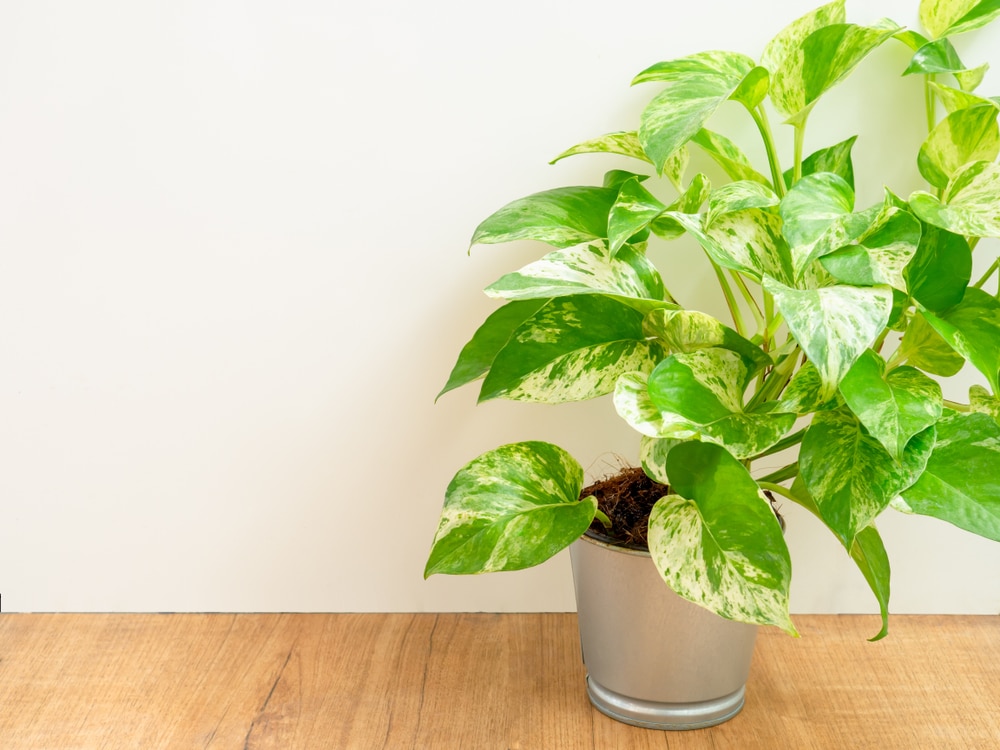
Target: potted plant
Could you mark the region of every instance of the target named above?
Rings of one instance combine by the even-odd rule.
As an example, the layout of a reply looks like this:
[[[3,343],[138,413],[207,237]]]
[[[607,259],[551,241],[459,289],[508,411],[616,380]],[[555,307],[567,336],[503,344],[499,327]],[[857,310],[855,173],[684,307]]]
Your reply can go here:
[[[601,710],[625,721],[650,726],[699,726],[723,720],[739,710],[755,625],[774,625],[796,635],[787,607],[791,566],[780,519],[769,501],[777,494],[810,510],[830,529],[862,572],[882,610],[881,638],[888,628],[889,564],[875,521],[888,508],[931,516],[1000,541],[1000,299],[996,245],[979,240],[1000,237],[1000,100],[975,93],[986,67],[966,67],[950,40],[1000,16],[1000,4],[989,0],[920,0],[921,34],[884,20],[868,27],[846,23],[844,0],[835,0],[790,23],[767,45],[757,61],[735,52],[709,51],[651,65],[634,79],[654,91],[635,130],[612,133],[577,145],[559,156],[604,152],[632,157],[641,171],[608,171],[601,185],[564,187],[530,195],[502,207],[476,228],[472,244],[536,240],[552,246],[545,256],[489,285],[485,293],[503,302],[466,344],[442,393],[481,379],[480,400],[502,398],[558,404],[613,394],[614,409],[641,435],[641,468],[624,494],[647,499],[648,553],[629,548],[604,489],[583,491],[583,468],[560,447],[539,441],[505,445],[470,461],[450,483],[424,576],[514,570],[538,564],[571,544],[591,699]],[[924,98],[913,103],[929,132],[917,153],[903,153],[927,183],[914,191],[884,185],[884,198],[872,206],[855,206],[853,138],[804,155],[805,129],[823,95],[884,44],[904,44],[913,52],[903,76],[923,76]],[[686,699],[669,688],[666,696],[605,683],[593,666],[609,661],[597,650],[616,640],[639,654],[610,656],[611,662],[632,658],[658,685],[694,653],[694,644],[676,647],[668,664],[654,664],[656,643],[679,641],[662,629],[689,616],[688,633],[703,641],[717,624],[726,643],[741,643],[722,685]],[[684,234],[695,238],[720,287],[732,319],[720,321],[671,288],[656,245]],[[735,142],[706,126],[722,105],[744,107],[763,143],[767,165],[755,165]],[[624,611],[615,598],[624,588],[659,619],[629,634],[611,632],[623,623],[590,623],[591,615]],[[944,399],[939,380],[955,375],[967,361],[982,375],[965,404]],[[793,130],[792,158],[780,154],[769,122],[775,113]],[[725,181],[687,172],[693,150],[715,160]],[[758,462],[790,449],[784,467],[761,472]],[[985,273],[973,275],[973,253],[990,253]],[[611,570],[612,582],[592,583],[589,575]],[[709,660],[722,661],[718,645],[709,645]],[[858,179],[880,183],[859,164]],[[699,661],[681,681],[708,669]]]

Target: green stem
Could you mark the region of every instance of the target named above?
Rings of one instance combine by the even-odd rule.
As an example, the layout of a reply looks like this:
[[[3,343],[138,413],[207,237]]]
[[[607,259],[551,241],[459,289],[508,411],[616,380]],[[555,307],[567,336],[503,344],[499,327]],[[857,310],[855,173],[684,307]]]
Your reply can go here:
[[[795,124],[794,129],[794,155],[793,178],[793,184],[797,183],[802,177],[802,159],[806,121],[804,118],[801,122]]]
[[[734,270],[730,270],[730,274],[748,305],[758,327],[758,331],[762,331],[766,328],[765,321],[757,301],[753,296],[741,274]]]
[[[776,148],[766,112],[761,104],[749,111],[759,130],[765,147],[775,193],[780,197],[784,196],[786,192],[783,175],[780,165]]]
[[[968,413],[972,411],[971,405],[952,401],[945,399],[943,402],[946,407],[953,410],[965,413]]]
[[[755,461],[762,458],[772,455],[800,443],[805,435],[806,428],[803,428],[792,434],[787,436],[774,445],[762,452],[754,456],[751,460]]]
[[[782,391],[792,376],[801,350],[796,346],[781,363],[772,369],[763,385],[757,391],[747,404],[746,409],[749,410],[761,403],[775,399]]]
[[[989,268],[985,274],[972,286],[981,290],[983,286],[989,279],[1000,267],[1000,257],[998,257]]]
[[[737,331],[741,336],[746,337],[746,325],[732,290],[724,274],[719,266],[713,262],[712,265],[726,300],[732,318]]]
[[[762,489],[768,490],[783,496],[797,504],[802,504],[800,500],[793,495],[790,490],[778,484],[763,480],[758,480],[757,483]]]
[[[925,109],[928,133],[932,131],[936,125],[936,108],[935,95],[931,84],[935,82],[936,74],[925,74],[924,79]]]
[[[604,512],[599,509],[595,510],[595,518],[597,518],[604,527],[605,529],[610,530],[612,529],[612,524],[608,516]]]

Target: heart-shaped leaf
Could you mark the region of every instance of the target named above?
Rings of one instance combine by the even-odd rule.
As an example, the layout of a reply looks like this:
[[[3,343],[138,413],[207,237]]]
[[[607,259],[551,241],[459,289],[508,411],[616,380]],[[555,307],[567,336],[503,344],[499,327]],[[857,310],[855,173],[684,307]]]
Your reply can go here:
[[[944,188],[960,168],[973,161],[993,161],[1000,152],[1000,129],[997,124],[997,116],[1000,111],[995,106],[983,105],[955,111],[947,115],[931,132],[921,148],[918,157],[918,166],[925,179],[934,186]]]
[[[460,470],[449,484],[440,521],[424,573],[425,578],[433,574],[470,574],[527,568],[541,563],[569,545],[587,529],[595,515],[597,504],[593,497],[579,500],[584,478],[582,468],[568,453],[554,445],[541,442],[526,442],[502,446],[475,459]]]
[[[970,406],[973,412],[982,413],[989,415],[1000,425],[1000,399],[990,394],[988,390],[979,385],[970,386],[969,395]]]
[[[937,440],[926,469],[918,481],[902,493],[907,509],[915,513],[932,516],[989,539],[1000,541],[1000,471],[1000,426],[987,414],[950,412],[937,423]]]
[[[845,0],[835,0],[803,15],[785,27],[764,47],[759,63],[773,73],[782,68],[788,58],[798,52],[807,38],[815,31],[825,26],[842,23],[846,20]]]
[[[619,250],[633,235],[648,228],[652,221],[666,210],[667,206],[661,202],[633,178],[622,184],[617,198],[611,209],[608,221],[608,237],[612,255],[616,254]]]
[[[759,347],[713,317],[699,311],[663,309],[651,311],[644,320],[644,328],[648,335],[657,337],[671,352],[689,352],[701,349],[716,347],[735,352],[749,362],[754,363],[755,367],[752,371],[772,364],[771,357]]]
[[[538,193],[513,201],[497,211],[481,223],[474,232],[471,244],[495,244],[521,240],[536,240],[558,247],[568,247],[593,240],[607,238],[607,218],[618,193],[618,189],[583,186],[558,188]]]
[[[961,301],[971,278],[972,268],[972,253],[968,242],[961,236],[932,225],[923,224],[919,243],[916,252],[904,271],[907,289],[910,295],[924,307],[932,311],[940,311],[948,309]]]
[[[893,304],[893,295],[888,287],[858,287],[839,285],[813,290],[794,290],[771,279],[764,279],[764,288],[771,293],[791,332],[819,374],[823,387],[818,397],[824,401],[832,397],[844,376],[861,354],[872,344],[888,323]]]
[[[649,372],[665,355],[660,343],[648,340],[642,328],[643,313],[616,299],[594,294],[583,294],[552,299],[517,328],[495,358],[482,386],[479,398],[480,402],[495,398],[553,403],[590,399],[611,392],[619,376],[627,372]]]
[[[659,171],[670,156],[691,139],[720,105],[731,97],[755,68],[753,60],[742,54],[719,51],[710,51],[654,65],[637,75],[633,83],[654,81],[665,84],[663,90],[653,98],[642,113],[639,137],[645,151]]]
[[[961,302],[953,308],[936,314],[924,312],[926,319],[951,347],[964,356],[983,374],[994,391],[1000,390],[1000,301],[981,289],[968,288]]]
[[[1000,237],[1000,201],[996,200],[1000,192],[1000,165],[993,162],[980,161],[969,164],[959,170],[950,181],[941,199],[928,193],[919,191],[910,196],[909,203],[914,213],[925,222],[959,235],[979,237]]]
[[[649,394],[648,376],[640,372],[626,373],[619,377],[615,387],[613,401],[618,415],[634,429],[644,436],[652,438],[676,438],[685,439],[693,437],[697,434],[697,427],[679,415],[661,411],[653,402]]]
[[[912,367],[900,367],[886,373],[884,360],[872,350],[867,350],[855,363],[841,383],[840,391],[848,405],[869,433],[880,442],[894,459],[902,462],[904,449],[911,438],[937,422],[941,415],[943,406],[941,387],[937,382]]]
[[[482,324],[462,350],[445,386],[438,395],[438,397],[456,388],[478,379],[486,374],[497,354],[509,341],[514,331],[541,308],[548,301],[543,298],[509,303],[494,311]]]
[[[683,597],[728,619],[765,625],[775,625],[795,636],[796,632],[788,613],[788,597],[791,573],[791,564],[780,526],[769,504],[744,466],[720,447],[705,443],[686,442],[673,447],[667,456],[667,471],[674,494],[661,498],[654,507],[649,520],[649,547],[654,563],[669,587]]]
[[[925,44],[915,51],[910,63],[902,75],[923,74],[955,73],[967,70],[954,47],[948,39],[943,38]]]
[[[664,289],[659,273],[645,255],[628,247],[623,247],[614,258],[607,248],[599,244],[583,244],[574,247],[552,251],[539,260],[529,264],[518,271],[504,276],[486,288],[486,295],[508,300],[546,298],[580,294],[605,294],[663,303]]]
[[[931,374],[943,377],[950,377],[958,373],[964,365],[966,359],[954,350],[928,322],[922,315],[917,314],[910,319],[900,345],[900,360]]]
[[[1000,0],[921,0],[919,13],[921,25],[934,37],[952,36],[984,26],[1000,14]]]
[[[817,412],[802,441],[799,457],[800,474],[824,521],[849,551],[857,534],[877,517],[897,494],[914,482],[926,465],[934,443],[934,428],[930,427],[910,440],[899,463],[893,459],[878,440],[864,432],[856,416],[846,406],[835,410]]]
[[[853,195],[854,185],[854,172],[851,151],[858,136],[853,136],[828,148],[818,150],[802,161],[801,168],[802,177],[817,173],[827,172],[835,174],[844,180],[849,187]],[[793,169],[789,169],[784,172],[783,178],[787,187],[791,187],[793,180]]]
[[[883,210],[870,227],[852,243],[820,258],[823,267],[835,278],[844,283],[862,286],[885,284],[904,292],[907,288],[904,271],[916,253],[921,237],[921,222],[907,211],[893,207]]]

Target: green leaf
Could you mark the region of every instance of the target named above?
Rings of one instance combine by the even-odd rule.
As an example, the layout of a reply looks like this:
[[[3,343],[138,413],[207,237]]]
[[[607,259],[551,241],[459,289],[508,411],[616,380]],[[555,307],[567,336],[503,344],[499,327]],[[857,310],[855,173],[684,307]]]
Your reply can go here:
[[[549,164],[553,164],[564,158],[573,155],[587,153],[609,153],[627,156],[638,159],[651,164],[652,162],[645,153],[639,140],[637,132],[615,132],[593,139],[588,140],[574,146],[555,157]]]
[[[759,63],[773,73],[782,68],[788,58],[798,53],[806,39],[815,31],[828,25],[843,23],[846,19],[845,0],[837,0],[820,7],[800,17],[781,30],[765,47]]]
[[[649,397],[671,426],[679,424],[674,417],[678,417],[700,433],[703,439],[722,445],[736,458],[750,458],[777,443],[794,425],[796,415],[769,411],[773,407],[746,410],[743,405],[743,394],[752,371],[742,357],[731,351],[714,348],[674,354],[663,360],[653,371],[648,380]],[[679,436],[673,433],[667,434],[659,433],[653,437]]]
[[[613,257],[604,245],[594,243],[553,251],[516,272],[505,275],[485,289],[487,295],[508,300],[549,298],[580,294],[602,294],[663,302],[665,295],[662,281],[656,268],[643,254],[625,246]]]
[[[741,82],[737,88],[730,97],[731,100],[740,102],[750,111],[756,108],[768,94],[770,73],[766,68],[758,66],[752,69]]]
[[[916,51],[903,75],[924,74],[954,73],[966,70],[966,66],[962,63],[955,48],[947,38],[943,38],[925,44]]]
[[[684,441],[679,439],[671,438],[657,438],[642,436],[640,444],[640,462],[647,476],[665,486],[669,484],[669,478],[666,472],[666,463],[670,450]]]
[[[965,357],[984,375],[994,392],[1000,390],[1000,301],[982,290],[970,287],[961,302],[949,310],[935,314],[924,312],[926,319],[951,347]]]
[[[698,311],[664,309],[651,311],[644,320],[644,329],[648,335],[658,338],[671,352],[689,352],[701,349],[716,347],[735,352],[754,365],[751,369],[751,373],[772,364],[771,357],[759,347],[713,317]]]
[[[986,414],[949,412],[937,425],[937,440],[925,471],[918,481],[903,492],[903,498],[910,511],[944,520],[967,531],[1000,542],[1000,471],[1000,425]]]
[[[856,416],[846,406],[835,410],[817,412],[800,446],[799,463],[800,474],[824,521],[849,551],[857,534],[877,517],[897,494],[914,482],[924,468],[934,443],[934,428],[930,427],[911,439],[903,454],[901,463],[896,462],[877,440],[864,432]]]
[[[643,313],[616,299],[594,294],[583,294],[552,299],[515,330],[506,345],[499,351],[483,383],[479,398],[480,402],[495,398],[552,403],[585,400],[611,392],[620,374],[633,371],[648,372],[665,356],[661,344],[646,339],[642,326]]]
[[[732,180],[747,180],[770,186],[770,180],[755,169],[747,156],[734,142],[719,134],[706,129],[702,127],[691,139],[690,143],[696,145],[715,161]]]
[[[873,350],[866,350],[841,382],[840,391],[848,405],[868,432],[880,442],[895,460],[902,461],[905,447],[911,438],[937,422],[942,413],[943,403],[941,388],[937,382],[912,367],[899,367],[885,373],[885,362]]]
[[[877,641],[888,635],[888,621],[889,617],[888,604],[890,593],[890,568],[888,556],[880,535],[874,526],[870,525],[858,532],[850,549],[850,555],[862,573],[879,604],[882,621],[882,629],[869,641]]]
[[[683,185],[684,175],[687,169],[690,155],[687,145],[684,145],[667,158],[663,166],[662,172],[671,182],[679,192],[683,192]]]
[[[919,191],[910,196],[909,203],[914,213],[925,222],[959,235],[982,237],[1000,237],[1000,164],[982,161],[969,164],[959,170],[950,181],[941,199],[927,193]]]
[[[654,220],[668,208],[634,179],[630,179],[622,185],[617,199],[611,209],[608,221],[608,235],[612,256],[635,234],[648,228]]]
[[[853,136],[828,148],[818,150],[802,161],[801,170],[803,177],[813,174],[826,172],[835,174],[845,181],[853,193],[854,187],[854,172],[851,151],[858,136]],[[790,168],[783,175],[786,187],[790,188],[793,183],[793,174],[794,170]]]
[[[747,209],[723,214],[715,218],[711,226],[705,226],[705,217],[672,212],[663,215],[673,219],[695,238],[713,261],[720,266],[741,271],[758,280],[767,275],[786,280],[791,279],[791,260],[787,245],[781,233],[781,220],[778,214],[769,209]]]
[[[989,415],[1000,425],[1000,399],[995,397],[986,389],[979,385],[970,386],[969,395],[970,406],[973,412],[982,413]]]
[[[975,68],[963,71],[955,72],[954,75],[961,89],[966,92],[972,92],[982,83],[989,68],[989,63],[985,63]]]
[[[861,572],[878,602],[882,621],[882,629],[869,641],[876,641],[888,635],[889,612],[888,607],[890,596],[890,567],[888,557],[881,538],[873,523],[858,532],[849,550],[850,556]],[[808,491],[800,475],[793,482],[791,493],[795,501],[825,523],[818,507]]]
[[[1000,107],[998,103],[994,100],[977,96],[968,92],[943,85],[937,82],[931,82],[930,86],[949,113],[962,109],[985,105],[996,107]]]
[[[709,200],[709,207],[706,226],[711,226],[718,217],[724,214],[755,208],[768,208],[778,205],[780,201],[778,197],[769,187],[754,181],[743,180],[726,184],[712,191]]]
[[[816,369],[823,385],[819,398],[824,401],[832,397],[841,381],[858,357],[874,342],[888,322],[893,302],[892,294],[888,287],[870,287],[862,288],[840,285],[813,290],[797,290],[789,288],[771,279],[764,279],[764,289],[771,293],[792,334]]]
[[[796,372],[785,388],[778,406],[778,410],[803,415],[811,413],[827,407],[834,403],[833,398],[823,396],[824,388],[819,373],[811,362],[805,362]]]
[[[952,36],[984,26],[1000,14],[1000,0],[920,0],[920,21],[924,28],[934,37]]]
[[[497,354],[507,343],[516,329],[539,310],[548,301],[544,299],[536,299],[508,303],[492,313],[480,327],[462,350],[446,384],[437,397],[468,383],[476,380],[486,374]]]
[[[882,211],[870,228],[851,244],[819,259],[829,273],[843,283],[864,286],[886,284],[901,291],[907,290],[903,272],[916,253],[921,236],[921,223],[909,212],[892,207]]]
[[[958,373],[964,365],[965,361],[964,357],[956,352],[925,319],[919,314],[910,319],[900,345],[902,360],[928,373],[944,377],[950,377]]]
[[[921,238],[916,253],[904,271],[909,294],[924,307],[932,311],[942,311],[959,303],[963,297],[970,280],[972,271],[972,251],[964,237],[925,223],[922,228]]]
[[[728,619],[780,627],[790,634],[797,635],[788,613],[788,597],[791,574],[791,564],[780,526],[767,501],[745,468],[722,448],[705,443],[685,442],[672,448],[667,457],[667,469],[672,489],[677,493],[660,499],[654,507],[649,520],[649,546],[654,563],[669,587],[683,597]]]
[[[649,224],[649,228],[658,236],[667,239],[672,239],[684,234],[685,229],[671,214],[675,213],[688,214],[695,214],[710,195],[711,187],[707,177],[699,172],[693,179],[685,191],[671,204],[666,209],[663,214],[656,218]]]
[[[732,52],[711,51],[657,64],[640,73],[632,83],[655,81],[665,84],[664,89],[652,99],[642,114],[639,135],[644,150],[651,158],[658,170],[662,170],[667,159],[698,132],[709,117],[736,92],[755,68],[754,62],[747,56]]]
[[[691,438],[697,434],[697,428],[679,415],[662,412],[653,402],[650,396],[648,386],[648,375],[635,372],[621,375],[615,386],[613,401],[617,413],[626,423],[645,437],[654,438]]]
[[[921,147],[918,157],[918,166],[925,179],[934,186],[944,188],[960,168],[973,161],[993,161],[1000,152],[1000,129],[997,124],[997,116],[1000,111],[995,106],[983,105],[951,112],[933,129]]]
[[[556,446],[541,442],[526,442],[502,446],[473,460],[458,472],[448,487],[440,521],[424,573],[425,578],[437,573],[468,574],[521,569],[539,564],[566,547],[586,531],[596,512],[597,504],[594,498],[579,499],[583,483],[583,470],[569,454]]]
[[[852,213],[854,206],[854,192],[843,178],[833,173],[815,173],[804,177],[795,184],[781,200],[780,212],[783,222],[783,232],[791,247],[805,246],[815,242],[832,223],[844,215]]]
[[[648,179],[649,175],[638,174],[630,171],[614,169],[605,173],[603,183],[603,188],[611,188],[620,191],[622,186],[629,181],[641,182]]]
[[[494,244],[522,240],[536,240],[558,247],[568,247],[593,240],[606,238],[608,215],[617,196],[617,189],[584,186],[558,188],[534,194],[511,202],[490,216],[476,228],[470,244]]]
[[[836,23],[817,28],[798,47],[791,50],[773,76],[771,84],[771,99],[778,111],[785,115],[788,123],[799,124],[804,122],[812,108],[823,94],[850,74],[867,55],[899,31],[898,27],[863,27],[852,24]]]

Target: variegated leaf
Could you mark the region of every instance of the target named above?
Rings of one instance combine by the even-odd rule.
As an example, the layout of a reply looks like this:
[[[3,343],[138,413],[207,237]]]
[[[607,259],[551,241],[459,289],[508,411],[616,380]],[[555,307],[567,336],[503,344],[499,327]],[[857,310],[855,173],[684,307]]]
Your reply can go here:
[[[978,28],[988,23],[1000,14],[1000,3],[995,0],[920,0],[920,21],[924,28],[934,37],[951,36]]]
[[[696,214],[702,205],[709,197],[711,190],[710,182],[704,174],[698,173],[681,195],[658,217],[653,220],[649,226],[650,230],[659,237],[666,239],[673,239],[684,234],[685,228],[671,215],[675,213],[688,214]]]
[[[1000,425],[986,414],[949,412],[937,424],[937,441],[925,471],[918,481],[901,494],[909,511],[938,518],[968,531],[996,541],[1000,541],[1000,467]]]
[[[667,158],[662,168],[662,172],[671,182],[678,192],[683,192],[684,175],[685,175],[690,158],[690,154],[687,145],[683,145]]]
[[[568,247],[593,240],[606,238],[608,215],[617,196],[617,189],[584,186],[558,188],[534,194],[511,202],[483,221],[474,232],[471,244],[495,244],[521,240],[536,240],[558,247]]]
[[[988,390],[979,385],[974,385],[970,387],[969,394],[970,406],[973,412],[982,413],[989,415],[1000,425],[1000,399],[990,394]]]
[[[869,641],[876,641],[888,635],[890,584],[890,567],[888,557],[881,537],[873,523],[858,532],[849,550],[850,555],[864,577],[879,604],[883,628]],[[795,502],[808,510],[821,521],[825,522],[815,501],[809,493],[800,474],[795,479],[791,488],[791,495]]]
[[[671,212],[663,215],[673,219],[695,238],[713,261],[720,266],[741,271],[758,280],[767,275],[786,280],[791,278],[791,262],[788,247],[781,233],[781,218],[769,209],[748,209],[724,214],[718,217],[710,227],[706,227],[704,217]]]
[[[755,169],[746,154],[732,141],[718,133],[702,128],[691,138],[690,143],[696,145],[715,161],[732,180],[747,180],[757,182],[763,185],[771,186],[770,180]]]
[[[599,295],[577,295],[552,299],[515,330],[507,343],[496,356],[482,386],[479,401],[496,398],[553,403],[590,399],[611,392],[619,376],[627,372],[649,372],[664,356],[661,344],[647,339],[642,329],[642,313],[615,299]]]
[[[835,410],[817,412],[800,446],[799,465],[800,474],[824,521],[849,550],[857,534],[877,517],[897,494],[914,482],[925,467],[934,443],[934,427],[930,427],[911,439],[903,453],[901,462],[895,461],[877,440],[863,431],[857,418],[846,406]]]
[[[834,173],[815,173],[804,177],[791,187],[781,201],[780,212],[783,222],[783,234],[792,248],[809,245],[817,240],[831,224],[846,214],[850,214],[854,207],[854,192],[844,179]]]
[[[816,29],[798,46],[791,49],[772,77],[771,99],[777,109],[786,116],[789,123],[801,125],[822,94],[847,77],[866,56],[898,31],[899,27],[878,26],[866,27],[843,23],[835,23]]]
[[[569,454],[556,446],[541,442],[527,442],[502,446],[475,459],[458,472],[448,487],[441,517],[424,573],[425,578],[433,574],[468,574],[521,569],[541,563],[569,545],[587,529],[598,507],[594,497],[579,500],[584,478],[582,468]]]
[[[539,310],[548,301],[544,299],[511,302],[494,311],[480,327],[462,350],[446,384],[437,397],[484,376],[488,371],[496,355],[507,343],[516,329]]]
[[[698,132],[706,121],[738,88],[756,66],[750,58],[738,53],[713,51],[699,53],[688,57],[656,64],[637,75],[633,83],[652,81],[663,83],[664,89],[653,98],[642,113],[639,137],[645,151],[651,158],[658,170],[662,170],[667,159]]]
[[[649,520],[649,547],[654,563],[668,586],[681,596],[728,619],[765,625],[775,625],[794,635],[795,630],[788,613],[788,597],[791,574],[791,564],[780,526],[768,502],[743,465],[720,447],[698,442],[686,442],[672,448],[667,457],[667,471],[674,494],[661,498],[654,507]]]
[[[652,438],[689,438],[694,436],[697,430],[691,423],[676,414],[662,412],[651,400],[648,388],[648,376],[642,373],[626,373],[620,377],[616,383],[613,400],[617,412],[623,420],[642,435]]]
[[[931,132],[921,147],[918,157],[918,166],[925,179],[934,186],[944,188],[960,168],[973,161],[993,161],[1000,152],[1000,129],[997,124],[997,116],[1000,111],[995,106],[983,105],[955,111],[946,116]]]
[[[958,373],[964,365],[966,359],[954,350],[926,320],[922,315],[917,314],[910,319],[900,345],[900,360],[931,374],[943,377],[950,377]]]
[[[587,153],[609,153],[623,155],[638,159],[651,164],[651,159],[645,154],[636,131],[629,132],[615,132],[593,139],[588,140],[574,146],[555,157],[549,164],[553,164],[564,158],[573,155]]]
[[[795,373],[784,390],[778,406],[779,411],[804,415],[829,407],[835,403],[833,399],[823,397],[823,384],[818,372],[811,362],[806,362]]]
[[[685,441],[679,438],[659,438],[644,436],[640,440],[640,462],[646,475],[655,481],[665,485],[669,484],[666,466],[667,457],[671,449]]]
[[[830,147],[818,150],[804,159],[801,165],[802,178],[816,173],[833,173],[845,181],[853,193],[854,187],[854,172],[851,151],[858,136],[853,136]],[[786,187],[792,187],[794,170],[790,167],[783,175]]]
[[[852,243],[832,253],[825,255],[819,259],[825,269],[841,282],[861,286],[885,284],[904,292],[908,289],[904,276],[904,270],[916,254],[921,235],[921,222],[907,211],[892,207],[882,211],[871,227]]]
[[[910,196],[909,203],[914,213],[925,222],[960,235],[979,237],[1000,237],[1000,200],[996,200],[1000,192],[1000,165],[993,162],[974,162],[960,169],[954,176],[947,187],[942,200],[928,193],[919,191]]]
[[[937,314],[924,311],[924,315],[929,323],[947,342],[951,347],[964,356],[984,375],[994,392],[1000,391],[1000,300],[978,288],[968,288],[961,302],[952,308]]]
[[[981,97],[971,93],[943,85],[937,82],[930,82],[930,86],[949,114],[950,113],[962,109],[985,105],[1000,108],[1000,103],[992,99]]]
[[[925,44],[915,51],[910,63],[902,75],[924,74],[954,73],[966,70],[966,66],[962,62],[955,48],[947,38],[942,38]]]
[[[759,368],[772,364],[771,357],[759,347],[713,317],[699,311],[662,309],[649,312],[644,321],[644,329],[648,335],[658,337],[671,352],[688,352],[706,348],[717,347],[735,352]]]
[[[982,83],[989,68],[989,63],[984,63],[974,68],[953,73],[962,91],[968,92],[972,92]]]
[[[639,183],[637,179],[630,179],[621,186],[618,197],[611,209],[608,221],[608,236],[612,257],[634,235],[648,228],[654,219],[667,210],[667,206],[662,203]]]
[[[766,97],[769,89],[769,72],[765,67],[757,66],[750,71],[740,83],[736,90],[731,94],[730,99],[741,103],[750,111],[754,110]]]
[[[942,414],[943,400],[940,384],[912,367],[898,367],[886,373],[884,360],[872,350],[867,350],[855,363],[841,383],[840,390],[847,404],[870,434],[880,442],[894,459],[902,461],[904,450],[910,438],[936,423]]]
[[[713,190],[710,196],[706,226],[711,226],[717,218],[724,214],[750,209],[761,208],[768,208],[779,205],[780,200],[776,194],[767,186],[755,181],[742,180],[726,184]]]
[[[715,348],[671,355],[657,365],[647,381],[652,404],[663,414],[679,417],[699,432],[704,440],[723,445],[732,455],[742,459],[756,455],[777,443],[794,425],[796,415],[771,411],[772,404],[765,408],[746,410],[743,405],[743,395],[751,372],[745,360],[734,352]],[[654,437],[674,436],[660,433]]]
[[[773,295],[775,303],[782,314],[790,331],[818,372],[823,385],[819,398],[824,401],[832,397],[844,376],[861,354],[872,344],[888,323],[893,304],[893,297],[889,287],[867,287],[863,288],[841,285],[812,290],[794,290],[768,278],[764,280],[764,288]]]
[[[485,289],[486,294],[491,297],[510,300],[548,298],[581,294],[603,294],[661,301],[665,298],[663,284],[656,268],[644,255],[626,246],[614,258],[606,247],[595,242],[555,251],[513,273],[504,276]]]
[[[798,52],[807,38],[816,30],[825,26],[842,23],[846,20],[845,0],[836,0],[812,11],[797,19],[785,27],[764,47],[759,63],[773,73],[782,68],[788,58]]]
[[[923,224],[916,253],[905,269],[906,288],[910,296],[927,309],[934,311],[945,310],[961,302],[971,278],[972,268],[972,253],[968,242],[961,236],[932,225]]]
[[[620,191],[622,187],[626,182],[633,181],[641,182],[648,179],[648,175],[640,174],[626,170],[614,169],[605,173],[603,181],[603,187],[614,189]]]

